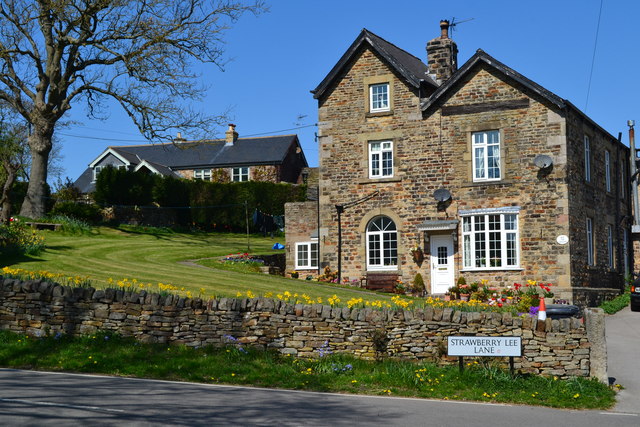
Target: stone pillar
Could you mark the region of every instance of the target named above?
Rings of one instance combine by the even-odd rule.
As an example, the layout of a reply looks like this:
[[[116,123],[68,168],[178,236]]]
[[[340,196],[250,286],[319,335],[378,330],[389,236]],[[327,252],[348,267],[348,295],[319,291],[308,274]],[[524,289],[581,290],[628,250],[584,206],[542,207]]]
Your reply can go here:
[[[448,35],[448,31],[450,24],[447,20],[440,20],[441,36],[434,39],[428,42],[426,47],[429,73],[437,82],[442,83],[451,77],[451,76],[457,69],[457,58],[458,50],[457,45]]]
[[[605,332],[605,314],[603,310],[599,308],[586,308],[584,314],[585,325],[587,332],[587,337],[591,345],[590,352],[590,376],[597,379],[603,383],[608,384],[607,362],[607,352]]]

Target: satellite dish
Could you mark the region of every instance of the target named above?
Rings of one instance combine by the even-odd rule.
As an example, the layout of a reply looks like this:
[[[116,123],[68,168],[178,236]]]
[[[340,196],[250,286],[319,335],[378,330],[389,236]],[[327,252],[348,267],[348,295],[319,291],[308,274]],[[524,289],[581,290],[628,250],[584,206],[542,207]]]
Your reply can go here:
[[[443,188],[436,190],[433,195],[434,198],[439,202],[444,202],[450,199],[451,199],[451,193],[446,189]]]
[[[553,161],[551,157],[547,155],[539,155],[535,157],[534,161],[534,165],[541,169],[544,169],[550,167],[553,163]]]

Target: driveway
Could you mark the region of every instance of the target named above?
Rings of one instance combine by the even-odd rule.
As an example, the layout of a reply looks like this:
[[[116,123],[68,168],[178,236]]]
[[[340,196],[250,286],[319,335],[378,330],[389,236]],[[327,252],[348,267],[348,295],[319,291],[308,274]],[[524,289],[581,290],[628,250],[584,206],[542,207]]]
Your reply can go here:
[[[606,316],[606,335],[608,358],[608,374],[611,382],[622,385],[624,389],[618,393],[618,402],[613,411],[628,413],[640,413],[640,365],[638,356],[640,355],[640,312],[633,312],[627,307],[614,315]]]

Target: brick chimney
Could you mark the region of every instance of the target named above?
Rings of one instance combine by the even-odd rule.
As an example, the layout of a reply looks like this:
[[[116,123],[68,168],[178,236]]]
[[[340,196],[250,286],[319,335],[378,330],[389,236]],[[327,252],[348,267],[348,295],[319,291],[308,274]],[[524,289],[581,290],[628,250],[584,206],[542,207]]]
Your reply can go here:
[[[435,79],[438,83],[442,83],[449,79],[453,73],[457,70],[457,59],[458,49],[456,44],[453,40],[449,38],[449,31],[450,23],[446,20],[440,20],[441,35],[440,36],[428,42],[426,47],[429,71],[430,76]]]
[[[229,127],[225,134],[226,144],[224,145],[233,145],[234,143],[238,138],[238,134],[235,130],[236,126],[235,124],[229,124]]]

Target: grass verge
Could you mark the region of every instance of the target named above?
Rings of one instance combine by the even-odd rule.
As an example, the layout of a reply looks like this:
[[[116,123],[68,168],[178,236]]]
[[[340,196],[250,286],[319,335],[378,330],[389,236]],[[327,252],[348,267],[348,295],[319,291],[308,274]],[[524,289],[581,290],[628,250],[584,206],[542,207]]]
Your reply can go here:
[[[579,409],[607,409],[615,403],[615,391],[598,381],[579,378],[567,380],[524,374],[511,376],[490,363],[471,362],[461,374],[456,367],[440,367],[430,364],[419,364],[406,361],[388,360],[379,362],[359,360],[345,355],[332,354],[328,342],[323,348],[322,355],[313,360],[299,359],[240,345],[233,337],[228,337],[229,345],[223,348],[206,347],[200,348],[139,343],[132,339],[104,333],[75,338],[62,335],[35,338],[0,330],[0,366],[13,368],[80,372],[208,383],[219,383],[302,390],[411,397],[508,403]]]

